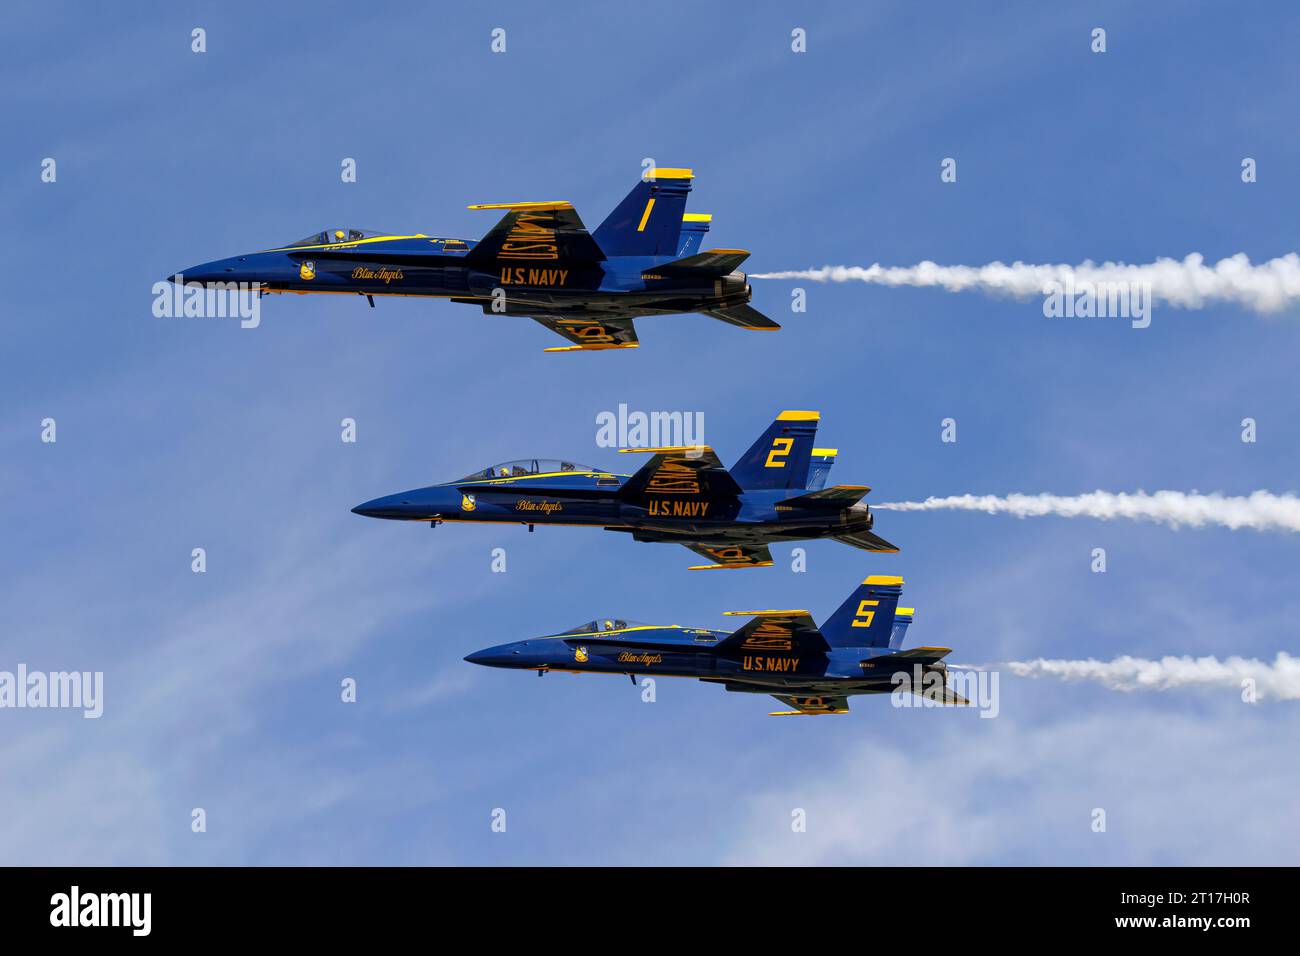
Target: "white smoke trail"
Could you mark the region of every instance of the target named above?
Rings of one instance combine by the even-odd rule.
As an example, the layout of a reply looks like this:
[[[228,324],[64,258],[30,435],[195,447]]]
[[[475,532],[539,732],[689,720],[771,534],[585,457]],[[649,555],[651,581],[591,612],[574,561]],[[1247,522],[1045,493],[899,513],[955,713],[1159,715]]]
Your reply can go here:
[[[1243,681],[1253,680],[1256,699],[1300,700],[1300,659],[1280,651],[1273,663],[1233,656],[1221,661],[1214,657],[1167,656],[1157,660],[1122,656],[1110,661],[1088,660],[1049,660],[1013,661],[994,665],[964,666],[979,672],[1004,668],[1021,677],[1038,678],[1055,678],[1065,681],[1093,681],[1116,691],[1161,691],[1189,687],[1214,687],[1244,689]]]
[[[1129,283],[1130,287],[1149,284],[1152,298],[1176,307],[1198,309],[1215,302],[1234,303],[1259,312],[1276,312],[1300,302],[1300,256],[1293,252],[1254,266],[1243,252],[1206,266],[1202,254],[1192,253],[1182,260],[1162,257],[1148,264],[1129,264],[1108,261],[1098,265],[1090,260],[1078,265],[1061,264],[993,263],[981,266],[942,266],[928,260],[911,267],[859,266],[827,266],[823,268],[751,274],[755,279],[799,279],[823,282],[859,281],[890,286],[939,287],[951,292],[974,290],[1023,298],[1041,295],[1052,285],[1078,287],[1083,283]]]
[[[1290,494],[1278,495],[1265,491],[1257,491],[1245,497],[1167,491],[1126,493],[1096,492],[1075,496],[1012,494],[1004,497],[988,495],[964,495],[928,498],[924,501],[892,502],[873,505],[872,509],[900,511],[961,510],[1011,514],[1020,518],[1053,515],[1068,517],[1090,517],[1105,520],[1124,518],[1157,522],[1173,527],[1217,525],[1233,529],[1300,531],[1300,498]]]

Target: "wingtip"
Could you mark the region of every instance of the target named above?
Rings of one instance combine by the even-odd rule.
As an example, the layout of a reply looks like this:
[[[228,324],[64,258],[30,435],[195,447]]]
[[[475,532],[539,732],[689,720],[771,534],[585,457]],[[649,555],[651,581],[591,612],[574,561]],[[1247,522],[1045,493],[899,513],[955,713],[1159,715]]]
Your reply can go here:
[[[640,343],[618,343],[614,344],[584,345],[575,345],[560,347],[547,347],[542,350],[547,353],[558,352],[591,351],[600,351],[638,348]]]
[[[690,566],[687,570],[706,570],[769,567],[774,565],[774,561],[767,561],[765,562],[742,563],[730,564],[716,564],[708,565]]]

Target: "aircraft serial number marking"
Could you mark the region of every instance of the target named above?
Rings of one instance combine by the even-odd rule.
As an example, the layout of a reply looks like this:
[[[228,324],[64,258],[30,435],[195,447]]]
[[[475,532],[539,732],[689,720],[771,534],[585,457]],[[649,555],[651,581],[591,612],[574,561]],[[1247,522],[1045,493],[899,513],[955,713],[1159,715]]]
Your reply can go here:
[[[565,269],[517,268],[501,268],[500,273],[500,285],[561,286],[565,284],[569,270]]]
[[[779,672],[788,672],[797,670],[800,658],[787,657],[753,656],[743,656],[742,661],[742,669],[748,671]]]
[[[707,511],[708,502],[650,500],[648,510],[649,516],[656,517],[662,516],[683,517],[704,517]]]

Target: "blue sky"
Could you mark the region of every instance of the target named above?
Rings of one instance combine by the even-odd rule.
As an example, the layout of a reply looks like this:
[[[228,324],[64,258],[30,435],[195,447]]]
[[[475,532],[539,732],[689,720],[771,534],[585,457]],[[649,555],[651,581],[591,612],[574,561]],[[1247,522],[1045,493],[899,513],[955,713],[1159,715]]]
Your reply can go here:
[[[527,454],[623,464],[595,443],[595,415],[619,407],[704,412],[707,441],[733,461],[781,408],[821,409],[820,441],[842,449],[832,479],[873,485],[875,501],[964,493],[1297,489],[1296,315],[1157,308],[1152,325],[1043,318],[1041,304],[925,290],[810,285],[807,313],[791,314],[787,281],[758,285],[754,303],[786,327],[760,336],[692,315],[641,321],[639,351],[553,356],[540,326],[442,302],[279,296],[264,303],[261,326],[152,316],[150,285],[180,268],[341,224],[477,238],[493,223],[467,203],[569,198],[593,227],[634,183],[644,157],[697,170],[691,209],[715,213],[710,243],[752,250],[752,272],[844,264],[1051,262],[1245,253],[1258,260],[1294,251],[1300,153],[1291,120],[1300,90],[1292,46],[1300,12],[1206,4],[825,4],[664,3],[653,5],[438,4],[416,12],[399,5],[138,4],[130,13],[49,3],[13,6],[0,57],[7,130],[0,156],[5,345],[0,373],[0,668],[104,670],[104,717],[61,711],[0,711],[0,862],[73,864],[764,863],[1165,864],[1296,863],[1296,707],[1242,704],[1234,692],[1129,693],[1004,677],[998,719],[857,700],[848,718],[775,720],[767,702],[687,681],[660,681],[651,705],[624,679],[507,673],[463,664],[466,652],[607,614],[721,627],[723,611],[772,604],[827,615],[866,573],[901,573],[918,614],[909,640],[955,647],[954,660],[1234,654],[1267,658],[1294,647],[1296,541],[1283,535],[940,512],[878,515],[877,530],[903,553],[876,557],[826,541],[808,544],[808,573],[791,573],[788,547],[769,571],[696,574],[687,551],[579,529],[401,526],[352,516],[356,502]],[[958,159],[958,183],[940,183],[940,160]],[[1108,53],[1088,51],[1093,27],[1107,28]],[[358,703],[339,702],[342,678],[357,679]],[[1089,572],[1094,547],[1108,549],[1108,573]],[[339,442],[342,418],[358,421],[357,444]],[[1256,445],[1238,439],[1245,416],[1259,421]],[[808,30],[808,53],[790,52],[792,28]],[[358,182],[339,182],[342,158],[357,159]],[[189,51],[193,27],[207,29],[208,53]],[[1244,156],[1258,160],[1259,182],[1240,182]],[[58,420],[58,443],[39,441],[44,417]],[[489,572],[494,547],[508,551],[508,573]],[[207,549],[208,572],[190,573],[193,547]],[[42,158],[58,160],[58,182],[40,182]],[[489,52],[492,28],[507,30],[507,53]],[[945,417],[958,420],[957,444],[938,440]],[[207,833],[190,832],[191,808],[206,809]],[[807,810],[808,832],[791,833],[791,809]],[[492,809],[507,810],[507,833],[490,831]],[[1095,807],[1107,810],[1107,833],[1091,832]]]

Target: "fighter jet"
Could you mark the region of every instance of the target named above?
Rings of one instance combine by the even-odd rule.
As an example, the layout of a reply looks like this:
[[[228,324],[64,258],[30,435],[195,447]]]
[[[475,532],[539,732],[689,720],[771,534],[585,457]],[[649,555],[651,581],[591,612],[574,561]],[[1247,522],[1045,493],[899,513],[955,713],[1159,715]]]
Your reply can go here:
[[[925,646],[901,650],[902,640],[915,610],[897,607],[903,585],[902,577],[869,576],[819,629],[807,610],[770,610],[725,612],[752,618],[734,632],[669,625],[646,625],[620,619],[592,620],[562,633],[499,645],[466,656],[465,661],[488,666],[533,670],[542,675],[549,671],[612,673],[655,676],[697,678],[735,692],[769,694],[793,710],[771,712],[773,716],[847,714],[849,695],[890,693],[900,688],[935,703],[964,705],[970,702],[947,685],[947,669],[942,659],[951,649]]]
[[[377,498],[351,509],[366,517],[425,522],[482,522],[536,525],[582,525],[629,533],[637,541],[680,543],[712,562],[691,570],[772,566],[769,543],[828,537],[868,551],[896,552],[898,548],[871,532],[874,517],[862,499],[871,489],[862,485],[824,486],[838,449],[813,448],[820,413],[815,411],[784,411],[729,471],[708,445],[620,449],[625,453],[647,453],[653,457],[634,475],[618,474],[567,460],[529,458],[491,466],[454,481]]]
[[[684,212],[694,173],[689,168],[650,169],[592,234],[568,201],[471,204],[471,210],[505,210],[503,218],[479,242],[354,228],[328,228],[291,244],[200,264],[168,278],[179,285],[226,288],[255,284],[260,293],[327,293],[365,296],[373,308],[375,296],[424,296],[481,306],[483,313],[530,317],[572,343],[544,351],[555,352],[636,348],[639,342],[632,320],[642,316],[700,312],[741,328],[762,331],[780,329],[778,324],[748,305],[752,293],[745,274],[737,269],[750,253],[740,249],[699,250],[712,216]]]

